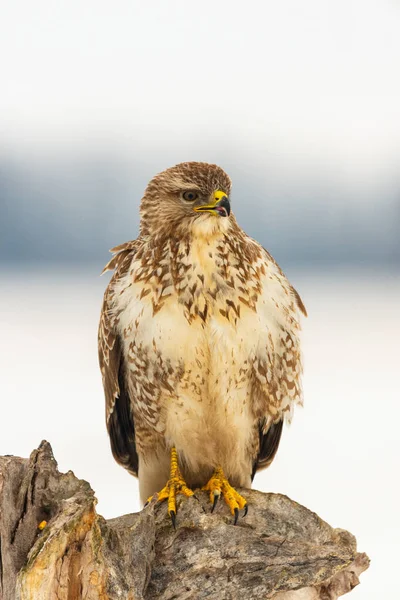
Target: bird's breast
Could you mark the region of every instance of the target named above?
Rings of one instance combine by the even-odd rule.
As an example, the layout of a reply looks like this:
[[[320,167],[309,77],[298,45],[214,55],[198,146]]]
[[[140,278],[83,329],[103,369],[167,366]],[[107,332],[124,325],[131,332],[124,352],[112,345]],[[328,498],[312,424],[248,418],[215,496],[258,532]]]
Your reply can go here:
[[[278,279],[269,272],[266,264],[243,265],[220,245],[204,244],[191,245],[190,252],[182,252],[178,262],[155,265],[145,277],[143,264],[133,264],[129,273],[116,284],[115,293],[119,332],[123,340],[125,357],[130,372],[133,401],[149,425],[184,452],[187,462],[192,464],[201,459],[210,462],[213,456],[228,466],[233,447],[243,457],[254,433],[255,418],[252,407],[252,391],[254,384],[254,369],[260,349],[272,348],[279,338],[280,320],[287,318],[281,307],[286,300],[286,293]]]
[[[236,256],[230,255],[219,239],[211,243],[199,238],[192,243],[189,252],[178,252],[179,259],[174,264],[169,257],[150,271],[151,275],[141,276],[144,264],[133,261],[130,271],[114,286],[120,334],[126,345],[151,349],[155,354],[160,353],[165,359],[186,365],[186,369],[198,367],[204,376],[210,372],[222,372],[229,366],[243,370],[254,359],[258,345],[268,343],[279,319],[277,308],[278,295],[282,295],[281,286],[270,284],[271,292],[266,291],[268,287],[268,275],[263,264],[247,267],[242,266]]]

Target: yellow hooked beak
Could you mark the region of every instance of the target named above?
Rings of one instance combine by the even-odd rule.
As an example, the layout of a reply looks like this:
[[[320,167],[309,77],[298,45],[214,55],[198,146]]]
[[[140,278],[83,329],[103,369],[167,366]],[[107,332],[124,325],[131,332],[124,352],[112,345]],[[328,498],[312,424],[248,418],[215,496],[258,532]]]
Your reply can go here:
[[[209,204],[205,205],[200,205],[193,208],[194,212],[207,212],[224,217],[228,217],[231,211],[230,204],[229,200],[225,192],[218,190],[213,193],[213,202]]]

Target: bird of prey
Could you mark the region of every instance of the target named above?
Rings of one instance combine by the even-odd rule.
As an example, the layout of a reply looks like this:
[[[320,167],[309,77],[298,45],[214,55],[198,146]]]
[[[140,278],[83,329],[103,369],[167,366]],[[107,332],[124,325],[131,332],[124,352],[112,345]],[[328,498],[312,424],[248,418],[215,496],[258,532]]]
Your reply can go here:
[[[106,421],[113,454],[116,460],[138,478],[142,503],[152,497],[167,501],[169,513],[175,525],[177,495],[191,496],[195,488],[208,489],[213,508],[221,495],[226,501],[236,522],[240,510],[247,512],[246,500],[234,487],[250,488],[256,471],[270,465],[278,448],[284,419],[290,421],[295,404],[302,404],[301,378],[302,370],[299,336],[300,313],[307,314],[302,300],[270,254],[240,228],[231,210],[231,180],[218,165],[189,161],[174,166],[155,176],[148,185],[141,202],[139,238],[111,249],[114,255],[103,271],[115,270],[104,295],[99,330],[99,359],[106,399]]]

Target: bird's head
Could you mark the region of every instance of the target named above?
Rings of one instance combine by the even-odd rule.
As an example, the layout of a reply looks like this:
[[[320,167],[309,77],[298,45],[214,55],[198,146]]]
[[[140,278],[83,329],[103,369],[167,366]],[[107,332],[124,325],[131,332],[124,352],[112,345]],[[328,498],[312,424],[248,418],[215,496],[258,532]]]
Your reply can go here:
[[[221,231],[228,231],[231,221],[231,210],[229,197],[231,186],[231,181],[227,174],[217,165],[198,162],[186,162],[174,166],[155,176],[148,185],[141,203],[141,231],[146,234],[153,235],[160,233],[173,231],[173,235],[182,235],[190,233],[206,236]]]

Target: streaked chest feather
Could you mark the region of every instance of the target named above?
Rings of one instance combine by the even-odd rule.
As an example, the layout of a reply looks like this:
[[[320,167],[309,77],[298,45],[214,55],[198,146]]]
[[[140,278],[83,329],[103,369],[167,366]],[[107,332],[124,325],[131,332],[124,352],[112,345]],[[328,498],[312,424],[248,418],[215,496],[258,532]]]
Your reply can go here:
[[[118,282],[115,289],[115,310],[118,315],[120,333],[126,344],[134,341],[137,346],[152,348],[162,353],[166,360],[190,362],[204,369],[217,370],[228,365],[243,368],[244,363],[255,356],[258,346],[266,344],[275,338],[282,322],[286,324],[289,314],[287,307],[291,302],[288,287],[273,264],[260,257],[251,264],[247,264],[220,239],[208,243],[201,239],[193,241],[189,248],[177,248],[175,255],[167,251],[153,268],[142,259],[134,260],[127,275]]]
[[[182,445],[195,444],[207,430],[212,438],[222,437],[227,441],[225,448],[232,448],[232,444],[246,445],[254,423],[254,416],[250,400],[252,387],[259,358],[279,352],[282,328],[290,323],[291,289],[274,264],[260,253],[252,262],[244,260],[237,251],[222,238],[207,243],[201,238],[188,245],[167,248],[158,257],[157,264],[151,263],[151,257],[140,256],[134,260],[127,275],[118,282],[115,288],[115,309],[129,367],[134,381],[133,398],[141,405],[145,419],[158,430],[162,431],[178,445],[179,437],[190,432],[190,439],[182,440]]]

